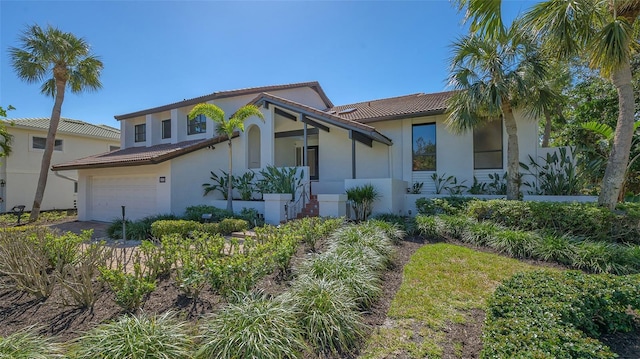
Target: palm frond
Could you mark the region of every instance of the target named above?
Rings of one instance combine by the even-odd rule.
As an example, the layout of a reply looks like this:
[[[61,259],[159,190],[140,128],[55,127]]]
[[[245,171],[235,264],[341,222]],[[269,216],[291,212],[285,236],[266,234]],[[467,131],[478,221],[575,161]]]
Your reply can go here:
[[[484,37],[491,38],[502,36],[506,30],[502,20],[501,7],[502,0],[454,0],[457,2],[459,11],[465,11],[465,21],[471,21],[470,30],[479,34]]]
[[[625,64],[629,63],[631,57],[632,43],[637,47],[637,42],[633,37],[633,29],[630,23],[622,16],[617,19],[604,26],[601,30],[596,33],[589,45],[590,51],[590,66],[594,68],[600,68],[604,75],[607,76]]]
[[[581,126],[583,129],[588,130],[602,137],[608,141],[612,140],[614,135],[614,129],[607,124],[594,121],[590,121],[582,124]]]

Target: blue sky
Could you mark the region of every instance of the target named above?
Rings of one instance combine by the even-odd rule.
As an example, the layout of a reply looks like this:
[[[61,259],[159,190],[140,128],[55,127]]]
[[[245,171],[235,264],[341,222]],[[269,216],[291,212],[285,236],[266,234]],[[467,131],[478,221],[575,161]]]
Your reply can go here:
[[[62,110],[62,116],[119,127],[113,116],[207,94],[211,92],[266,85],[311,81],[319,81],[329,98],[337,105],[420,92],[436,92],[445,90],[451,42],[466,32],[462,22],[463,17],[448,0],[418,1],[279,1],[233,2],[193,1],[14,1],[0,0],[0,106],[13,105],[17,109],[8,113],[9,118],[50,116],[54,100],[39,93],[40,85],[23,83],[12,71],[7,48],[16,45],[20,33],[28,24],[52,25],[86,39],[105,65],[101,78],[104,87],[97,92],[78,95],[67,93]],[[515,14],[528,8],[533,1],[505,1],[505,14]]]

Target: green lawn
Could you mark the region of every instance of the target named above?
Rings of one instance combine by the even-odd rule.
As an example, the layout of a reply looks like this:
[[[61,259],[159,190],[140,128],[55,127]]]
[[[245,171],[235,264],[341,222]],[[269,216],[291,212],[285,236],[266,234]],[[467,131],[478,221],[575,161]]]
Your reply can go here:
[[[465,312],[474,309],[485,309],[486,302],[500,282],[519,272],[541,269],[514,259],[492,254],[480,252],[464,247],[443,243],[426,245],[416,252],[404,269],[403,282],[389,309],[387,324],[375,330],[369,339],[363,352],[362,358],[383,358],[404,353],[414,358],[439,357],[443,354],[441,344],[445,337],[444,329],[447,323],[465,323]]]

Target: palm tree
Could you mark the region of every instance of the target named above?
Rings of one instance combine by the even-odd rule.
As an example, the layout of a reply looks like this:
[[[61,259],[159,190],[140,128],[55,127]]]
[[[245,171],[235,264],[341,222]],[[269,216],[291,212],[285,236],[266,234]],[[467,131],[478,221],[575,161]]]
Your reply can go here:
[[[608,160],[598,203],[612,209],[616,204],[623,186],[627,166],[629,161],[635,118],[635,103],[632,82],[631,59],[638,46],[637,37],[633,27],[640,13],[640,0],[611,0],[605,1],[583,0],[548,0],[535,5],[525,16],[525,23],[552,51],[558,58],[567,59],[576,56],[588,59],[590,66],[599,70],[601,75],[611,80],[618,92],[619,112],[611,152]]]
[[[519,157],[517,127],[513,111],[517,109],[523,109],[535,119],[540,113],[539,101],[532,101],[537,84],[541,84],[546,75],[546,68],[543,60],[533,43],[517,30],[518,26],[514,25],[502,36],[482,37],[477,34],[472,34],[459,40],[453,44],[454,55],[452,59],[450,81],[451,85],[458,90],[452,97],[448,105],[449,111],[447,125],[453,132],[460,133],[482,125],[488,121],[503,120],[508,137],[507,158],[507,199],[518,199],[520,195],[519,186]]]
[[[11,143],[14,137],[7,131],[5,123],[0,122],[0,157],[4,157],[9,156],[12,150]],[[0,105],[0,118],[6,118],[7,114],[6,111],[16,109],[12,106],[10,104],[6,110]]]
[[[72,93],[80,93],[86,90],[92,91],[101,88],[99,77],[103,66],[102,62],[90,52],[89,46],[85,40],[69,33],[50,26],[44,29],[37,25],[27,27],[19,39],[20,47],[9,47],[12,65],[19,78],[29,83],[41,83],[41,93],[53,97],[55,101],[52,111],[39,177],[38,184],[30,217],[30,222],[38,219],[46,185],[57,130],[61,114],[61,110],[66,88],[68,84]]]
[[[244,132],[244,121],[253,116],[257,117],[264,121],[264,117],[258,108],[254,105],[246,105],[237,110],[227,121],[224,111],[216,105],[207,103],[196,104],[187,116],[191,120],[199,115],[203,115],[212,120],[216,126],[216,133],[222,136],[226,136],[228,140],[228,159],[229,163],[228,168],[227,193],[227,211],[233,211],[232,204],[232,140],[233,134],[236,129]]]

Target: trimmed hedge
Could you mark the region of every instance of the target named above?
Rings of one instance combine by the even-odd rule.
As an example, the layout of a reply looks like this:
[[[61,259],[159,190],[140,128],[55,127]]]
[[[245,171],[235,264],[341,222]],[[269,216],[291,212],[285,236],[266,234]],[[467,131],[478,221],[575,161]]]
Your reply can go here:
[[[443,214],[452,215],[464,213],[469,203],[472,202],[479,201],[475,198],[469,197],[449,196],[451,197],[437,198],[420,198],[416,200],[416,207],[419,214],[430,215],[434,215]]]
[[[478,220],[489,220],[508,227],[523,230],[544,230],[592,240],[640,244],[640,212],[637,206],[630,204],[621,205],[617,211],[611,211],[592,203],[525,202],[502,200],[493,200],[489,201],[475,201],[468,203],[466,214]]]
[[[521,357],[524,352],[529,358],[613,358],[617,356],[595,338],[604,333],[620,331],[629,331],[633,329],[633,317],[626,312],[629,307],[636,309],[640,309],[640,276],[619,277],[608,275],[588,275],[577,271],[557,272],[540,271],[517,274],[497,288],[489,302],[483,335],[483,347],[481,358],[502,358]]]
[[[238,231],[243,231],[248,229],[249,225],[247,221],[239,219],[226,218],[218,223],[200,223],[195,221],[185,220],[163,220],[154,222],[151,226],[151,233],[154,237],[159,238],[166,235],[174,234],[178,234],[184,237],[188,237],[193,231],[198,231],[214,235],[219,234],[226,235]]]

